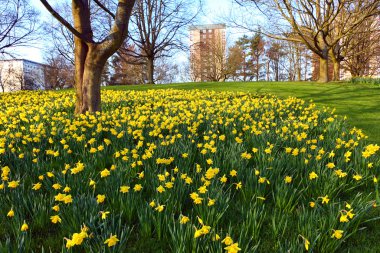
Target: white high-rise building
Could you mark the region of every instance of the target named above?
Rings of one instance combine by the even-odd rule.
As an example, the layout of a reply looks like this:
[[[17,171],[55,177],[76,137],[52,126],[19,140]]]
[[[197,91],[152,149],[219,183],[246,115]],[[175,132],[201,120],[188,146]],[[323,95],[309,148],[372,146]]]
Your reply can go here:
[[[7,92],[23,90],[34,90],[45,89],[45,77],[46,65],[31,61],[23,59],[13,59],[9,60],[0,60],[0,92]]]

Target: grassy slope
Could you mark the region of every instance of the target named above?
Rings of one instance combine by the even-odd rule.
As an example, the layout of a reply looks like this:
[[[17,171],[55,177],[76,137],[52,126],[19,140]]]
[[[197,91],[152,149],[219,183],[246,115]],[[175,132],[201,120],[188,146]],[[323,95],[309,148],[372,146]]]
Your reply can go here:
[[[338,115],[346,115],[351,125],[363,129],[368,136],[370,142],[380,143],[380,87],[343,83],[338,83],[320,84],[312,82],[237,82],[229,83],[193,83],[162,85],[143,85],[106,87],[107,89],[130,90],[165,89],[169,88],[180,89],[205,89],[219,91],[242,91],[262,94],[269,93],[282,97],[294,96],[307,100],[313,100],[319,107],[328,106],[336,109]],[[380,252],[380,243],[377,242],[380,235],[380,221],[368,222],[366,229],[354,235],[346,246],[345,252],[358,252],[362,253],[367,252]],[[379,208],[371,214],[369,214],[369,219],[380,215]]]
[[[356,85],[345,83],[336,83],[320,84],[312,82],[229,82],[227,83],[191,83],[163,85],[146,85],[124,86],[112,86],[106,88],[115,89],[130,89],[135,90],[158,89],[172,88],[179,89],[206,89],[220,91],[243,91],[257,93],[270,93],[282,97],[295,96],[307,100],[313,100],[318,106],[327,106],[336,108],[339,115],[346,115],[351,125],[355,126],[364,130],[371,142],[380,143],[380,87],[364,85]]]

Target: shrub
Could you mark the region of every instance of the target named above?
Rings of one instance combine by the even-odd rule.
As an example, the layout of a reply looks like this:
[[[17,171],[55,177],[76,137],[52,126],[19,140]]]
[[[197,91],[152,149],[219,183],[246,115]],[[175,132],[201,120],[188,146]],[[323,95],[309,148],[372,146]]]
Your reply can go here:
[[[380,86],[380,78],[361,77],[355,77],[350,79],[350,83],[357,84],[368,84],[378,86]]]

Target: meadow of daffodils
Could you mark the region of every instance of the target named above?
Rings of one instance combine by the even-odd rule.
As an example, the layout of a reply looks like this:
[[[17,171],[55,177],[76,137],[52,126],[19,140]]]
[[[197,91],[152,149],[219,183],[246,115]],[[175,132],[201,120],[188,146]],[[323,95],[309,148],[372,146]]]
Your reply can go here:
[[[212,252],[339,252],[368,218],[368,214],[379,204],[377,175],[380,169],[379,146],[368,143],[362,131],[348,126],[343,117],[336,116],[331,109],[319,109],[313,104],[296,98],[281,99],[271,96],[259,97],[244,93],[201,91],[158,90],[154,91],[106,91],[102,93],[103,109],[101,113],[74,116],[74,92],[24,92],[0,95],[0,164],[1,172],[0,193],[0,252]]]

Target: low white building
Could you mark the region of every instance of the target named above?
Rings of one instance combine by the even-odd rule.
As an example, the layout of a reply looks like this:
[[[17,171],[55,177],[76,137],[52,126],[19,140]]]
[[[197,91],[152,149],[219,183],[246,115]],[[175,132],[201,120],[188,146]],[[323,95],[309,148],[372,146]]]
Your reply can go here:
[[[45,89],[45,75],[46,65],[31,61],[23,59],[13,59],[9,60],[0,60],[0,92],[6,92],[22,90],[32,90]]]

